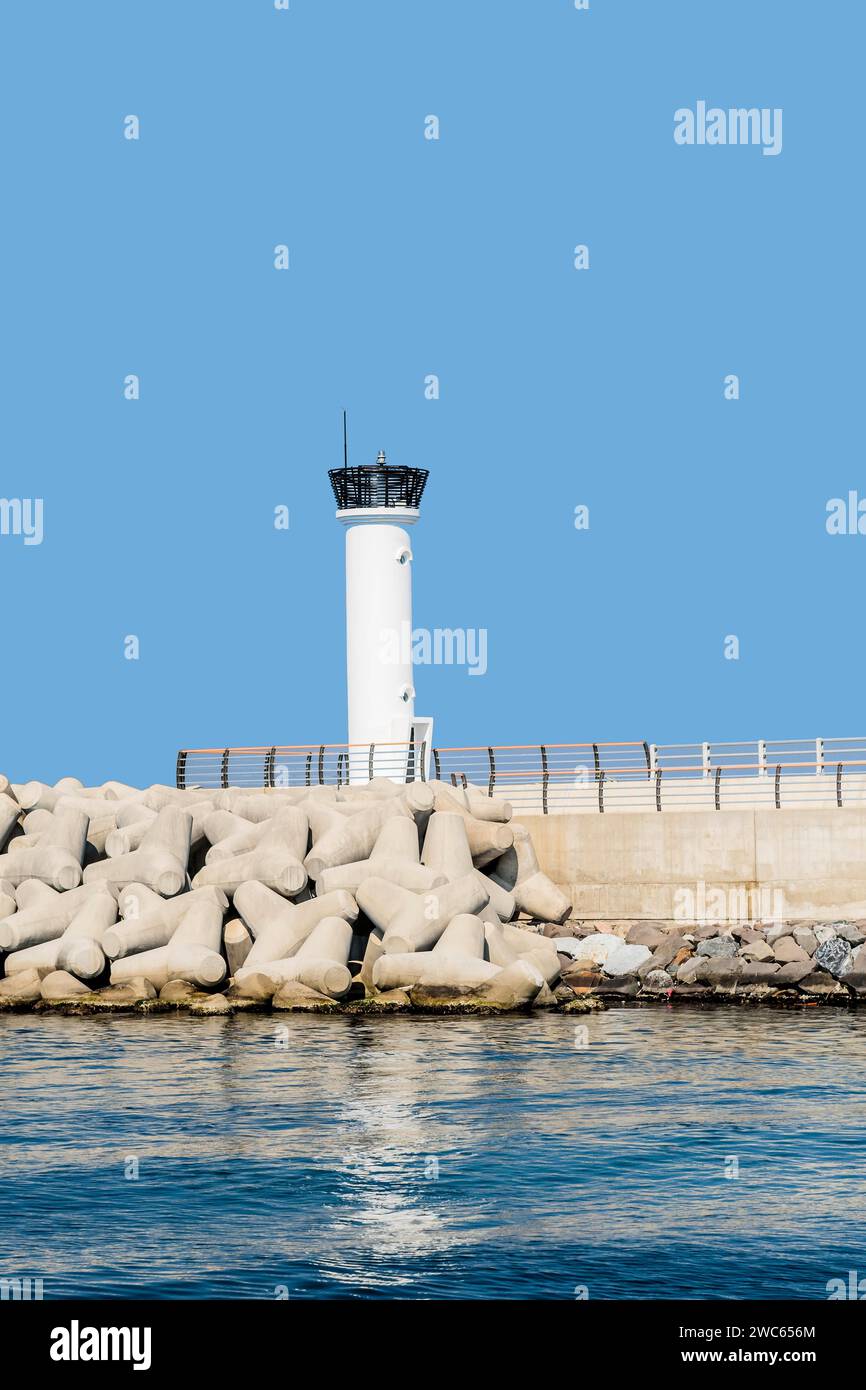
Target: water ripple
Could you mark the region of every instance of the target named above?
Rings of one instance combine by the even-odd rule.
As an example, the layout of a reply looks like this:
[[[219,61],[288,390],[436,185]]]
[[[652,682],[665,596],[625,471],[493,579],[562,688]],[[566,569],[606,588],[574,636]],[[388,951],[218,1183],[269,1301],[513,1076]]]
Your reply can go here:
[[[857,1220],[866,1133],[866,1023],[857,1013],[658,1009],[615,1009],[583,1019],[560,1015],[478,1019],[235,1016],[209,1019],[0,1015],[3,1117],[0,1139],[0,1276],[42,1275],[47,1296],[234,1297],[310,1296],[571,1298],[584,1285],[592,1297],[823,1298],[827,1280],[866,1266]]]

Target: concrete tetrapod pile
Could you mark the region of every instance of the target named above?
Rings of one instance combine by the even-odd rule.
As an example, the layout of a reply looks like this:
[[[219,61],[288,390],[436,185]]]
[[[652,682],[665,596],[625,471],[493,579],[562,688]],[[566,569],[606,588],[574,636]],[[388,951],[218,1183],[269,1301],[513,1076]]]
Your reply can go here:
[[[548,934],[568,918],[572,905],[539,868],[527,830],[511,820],[511,807],[476,788],[374,780],[364,786],[213,790],[155,785],[142,790],[116,781],[89,788],[73,778],[15,785],[0,777],[0,1006],[62,1005],[81,1010],[117,1007],[187,1006],[200,1014],[263,1006],[314,1011],[364,1007],[496,1011],[554,1004],[562,960]],[[519,913],[535,921],[515,926]]]

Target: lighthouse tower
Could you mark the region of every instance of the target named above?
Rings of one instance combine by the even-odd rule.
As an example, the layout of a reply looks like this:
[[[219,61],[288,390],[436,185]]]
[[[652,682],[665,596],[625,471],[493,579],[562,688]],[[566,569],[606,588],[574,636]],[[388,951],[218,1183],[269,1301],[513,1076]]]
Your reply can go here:
[[[417,522],[428,470],[389,465],[382,451],[374,464],[342,468],[329,471],[339,521],[346,527],[346,604],[349,770],[351,783],[365,782],[374,775],[400,781],[425,776],[432,731],[432,719],[416,717],[412,654],[412,559],[410,528]]]

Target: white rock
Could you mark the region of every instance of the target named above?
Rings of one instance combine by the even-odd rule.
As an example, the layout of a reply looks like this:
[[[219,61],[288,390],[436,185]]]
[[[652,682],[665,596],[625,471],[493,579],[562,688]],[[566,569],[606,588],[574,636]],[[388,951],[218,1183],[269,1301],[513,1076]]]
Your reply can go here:
[[[621,943],[619,949],[610,953],[602,963],[603,974],[616,977],[630,974],[636,972],[653,954],[645,945]]]
[[[558,952],[569,955],[575,960],[591,960],[597,964],[602,964],[612,953],[624,945],[620,937],[611,933],[597,933],[580,939],[572,938],[553,938],[553,944]]]

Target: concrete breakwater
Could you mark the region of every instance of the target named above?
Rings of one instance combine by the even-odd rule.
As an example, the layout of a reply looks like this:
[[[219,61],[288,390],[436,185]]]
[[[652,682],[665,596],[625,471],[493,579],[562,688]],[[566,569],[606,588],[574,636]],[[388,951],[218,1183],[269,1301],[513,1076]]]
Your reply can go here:
[[[185,1005],[209,1013],[256,1006],[307,1009],[366,1006],[506,1010],[552,1003],[562,968],[554,941],[513,921],[521,914],[532,922],[563,923],[572,911],[568,899],[539,868],[528,831],[512,819],[511,806],[473,789],[375,780],[363,786],[203,790],[152,786],[143,790],[115,782],[87,788],[69,777],[55,784],[13,784],[0,782],[0,1005],[15,1008],[56,1006],[84,1010]]]
[[[10,784],[3,778],[0,790],[0,1008],[87,1012],[184,1008],[206,1015],[253,1008],[319,1012],[415,1010],[496,1012],[540,1007],[582,1010],[605,1000],[852,1002],[866,996],[866,919],[714,922],[575,919],[571,901],[539,866],[529,829],[512,818],[511,806],[474,787],[374,781],[363,786],[204,790],[153,786],[143,790],[113,782],[92,789],[75,782]]]

